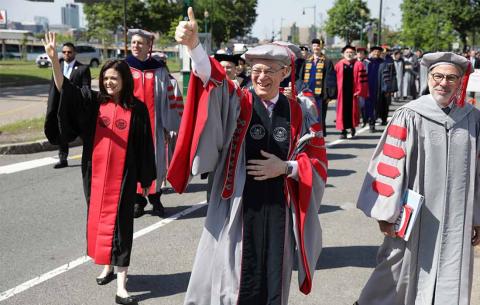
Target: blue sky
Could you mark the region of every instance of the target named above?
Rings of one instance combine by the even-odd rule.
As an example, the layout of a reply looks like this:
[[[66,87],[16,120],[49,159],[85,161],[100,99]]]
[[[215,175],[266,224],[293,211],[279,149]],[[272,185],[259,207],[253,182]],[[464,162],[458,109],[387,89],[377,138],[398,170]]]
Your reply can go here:
[[[296,22],[299,27],[313,25],[313,9],[309,8],[305,9],[305,16],[302,13],[304,7],[313,7],[316,3],[316,20],[318,27],[327,17],[327,11],[333,6],[334,0],[323,0],[319,1],[309,0],[258,0],[258,4],[257,11],[258,15],[257,20],[252,29],[252,34],[261,39],[270,38],[273,29],[277,33],[280,29],[280,25],[286,26]],[[57,24],[61,23],[61,7],[68,3],[72,3],[72,0],[55,0],[55,3],[37,2],[31,2],[24,0],[0,0],[0,9],[7,9],[7,19],[15,21],[33,21],[33,16],[44,16],[48,18],[51,24]],[[399,6],[403,0],[383,0],[383,15],[387,24],[396,27],[401,26],[401,14]],[[378,16],[380,0],[367,0],[367,3],[373,16]],[[81,26],[84,25],[81,19]]]

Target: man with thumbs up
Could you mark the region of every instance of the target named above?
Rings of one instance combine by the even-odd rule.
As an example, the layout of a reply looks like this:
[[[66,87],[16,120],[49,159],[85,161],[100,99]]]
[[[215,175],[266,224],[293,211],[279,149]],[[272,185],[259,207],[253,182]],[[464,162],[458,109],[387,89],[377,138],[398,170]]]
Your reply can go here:
[[[205,225],[198,249],[184,304],[209,305],[213,304],[250,305],[287,305],[294,255],[297,255],[299,288],[305,295],[311,291],[313,275],[321,249],[321,230],[318,213],[327,177],[327,159],[321,124],[317,123],[315,118],[305,113],[296,99],[289,99],[279,92],[280,82],[289,75],[295,60],[294,45],[283,43],[262,45],[251,49],[244,54],[245,61],[251,65],[252,89],[236,87],[226,76],[224,69],[217,61],[208,57],[198,40],[197,27],[193,10],[188,8],[189,21],[181,21],[176,30],[176,41],[186,46],[192,61],[193,70],[176,148],[168,173],[167,178],[178,193],[184,192],[192,176],[208,172],[213,173],[213,183]]]

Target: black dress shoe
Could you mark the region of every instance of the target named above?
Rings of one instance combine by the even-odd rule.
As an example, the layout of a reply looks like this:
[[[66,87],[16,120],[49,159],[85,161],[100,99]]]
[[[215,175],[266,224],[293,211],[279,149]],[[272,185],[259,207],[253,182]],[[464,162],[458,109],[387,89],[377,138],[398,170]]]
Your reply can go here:
[[[58,169],[68,167],[68,161],[66,160],[61,160],[53,166],[55,167],[53,168]]]
[[[143,214],[144,216],[144,206],[139,204],[135,204],[134,207],[134,218],[138,218],[142,216]]]
[[[165,215],[165,209],[161,202],[154,204],[153,207],[152,214],[156,215],[160,217],[164,217]]]
[[[108,273],[105,277],[101,278],[96,278],[96,281],[98,285],[105,285],[109,283],[113,280],[115,279],[115,275],[113,269],[112,271]]]
[[[131,296],[130,296],[123,298],[117,295],[116,294],[115,301],[118,304],[128,305],[133,304],[137,304],[137,303],[136,299]]]

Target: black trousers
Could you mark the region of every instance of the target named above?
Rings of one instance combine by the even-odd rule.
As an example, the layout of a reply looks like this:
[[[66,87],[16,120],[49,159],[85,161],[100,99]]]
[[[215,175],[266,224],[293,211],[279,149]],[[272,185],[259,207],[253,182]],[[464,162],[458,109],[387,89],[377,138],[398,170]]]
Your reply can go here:
[[[67,142],[63,142],[59,144],[59,157],[60,161],[66,161],[68,157],[69,151],[69,143]]]
[[[238,305],[280,305],[282,300],[283,264],[283,259],[285,236],[285,224],[286,210],[285,203],[273,200],[269,202],[262,202],[259,200],[254,202],[244,202],[243,217],[244,224],[243,231],[243,251],[241,277]]]

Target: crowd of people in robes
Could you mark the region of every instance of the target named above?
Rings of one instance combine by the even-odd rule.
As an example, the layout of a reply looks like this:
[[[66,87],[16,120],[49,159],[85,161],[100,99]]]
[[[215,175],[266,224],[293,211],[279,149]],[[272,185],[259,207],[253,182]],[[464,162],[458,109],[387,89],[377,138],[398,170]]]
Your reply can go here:
[[[184,302],[188,305],[287,305],[293,266],[298,267],[298,289],[306,295],[311,291],[316,267],[322,248],[322,231],[318,213],[327,182],[328,164],[325,141],[327,110],[331,101],[336,102],[335,126],[343,140],[354,138],[359,124],[374,132],[379,124],[385,128],[371,160],[358,199],[357,207],[377,222],[385,239],[379,250],[379,262],[355,303],[359,305],[469,305],[474,246],[480,243],[480,111],[466,101],[466,85],[471,72],[480,66],[478,54],[470,52],[467,57],[448,52],[423,53],[409,48],[391,50],[380,46],[365,48],[347,45],[341,50],[342,58],[336,62],[324,55],[324,40],[314,38],[309,46],[278,41],[254,47],[239,55],[224,49],[209,57],[199,40],[194,11],[188,8],[188,20],[179,22],[175,35],[177,42],[185,47],[193,65],[185,105],[176,80],[170,73],[163,58],[152,55],[154,34],[142,29],[129,29],[131,53],[125,60],[109,60],[102,67],[99,78],[100,92],[69,78],[68,65],[60,62],[57,55],[55,33],[46,34],[44,42],[46,52],[52,61],[53,76],[45,132],[51,143],[64,145],[78,136],[83,140],[82,168],[83,184],[88,207],[87,226],[87,254],[103,269],[96,279],[97,285],[106,285],[117,277],[116,304],[137,304],[125,287],[132,248],[134,219],[142,216],[149,201],[153,207],[152,214],[164,217],[165,211],[160,199],[167,180],[179,195],[184,192],[193,176],[208,176],[208,209]],[[406,215],[408,194],[414,193],[422,200],[416,221],[408,224],[410,237],[406,239],[397,224]],[[389,120],[389,107],[393,101],[404,103]]]

